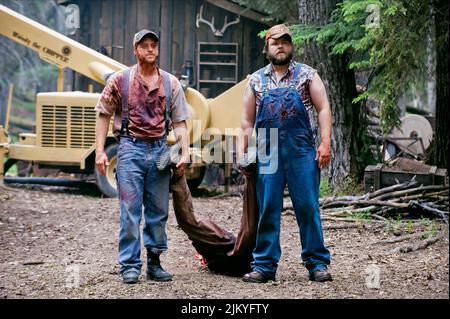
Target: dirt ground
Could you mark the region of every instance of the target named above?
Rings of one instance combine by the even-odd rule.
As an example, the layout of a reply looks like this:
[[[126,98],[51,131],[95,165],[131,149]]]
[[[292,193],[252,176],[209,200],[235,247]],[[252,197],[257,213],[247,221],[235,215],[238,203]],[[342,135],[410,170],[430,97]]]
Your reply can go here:
[[[264,284],[243,283],[240,278],[218,275],[201,268],[199,261],[194,258],[196,252],[187,237],[177,225],[172,207],[168,224],[169,249],[162,257],[163,266],[175,275],[173,282],[159,283],[146,281],[143,274],[137,285],[124,285],[118,273],[117,256],[117,239],[119,220],[117,199],[102,198],[98,193],[89,188],[82,189],[31,185],[9,185],[0,188],[0,298],[182,298],[245,299],[250,298],[269,299],[384,298],[420,298],[449,299],[449,252],[448,227],[441,222],[428,220],[383,222],[379,221],[347,222],[324,219],[323,224],[326,244],[332,253],[332,263],[330,268],[334,281],[325,283],[315,283],[308,280],[307,272],[299,260],[299,237],[295,217],[288,211],[282,215],[282,255],[277,275],[277,281]],[[236,234],[239,228],[242,200],[238,197],[209,197],[197,195],[194,199],[195,214],[200,218],[210,218],[226,229]],[[396,247],[419,241],[417,238],[395,243],[377,243],[381,241],[420,232],[431,235],[443,234],[442,239],[424,249],[406,253],[388,253]]]

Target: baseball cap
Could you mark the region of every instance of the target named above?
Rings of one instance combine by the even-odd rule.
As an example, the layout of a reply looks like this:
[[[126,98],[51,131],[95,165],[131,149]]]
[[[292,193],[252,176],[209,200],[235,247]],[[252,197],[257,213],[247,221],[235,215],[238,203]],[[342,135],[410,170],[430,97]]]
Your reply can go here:
[[[276,25],[270,28],[266,33],[265,39],[266,41],[271,38],[276,39],[280,38],[284,35],[288,35],[289,37],[289,39],[292,43],[292,35],[288,27],[284,24],[278,24],[280,25]]]
[[[133,42],[133,46],[137,46],[135,45],[140,42],[144,37],[149,36],[155,40],[157,42],[159,42],[159,39],[156,33],[152,31],[144,29],[142,30],[141,30],[134,35]]]

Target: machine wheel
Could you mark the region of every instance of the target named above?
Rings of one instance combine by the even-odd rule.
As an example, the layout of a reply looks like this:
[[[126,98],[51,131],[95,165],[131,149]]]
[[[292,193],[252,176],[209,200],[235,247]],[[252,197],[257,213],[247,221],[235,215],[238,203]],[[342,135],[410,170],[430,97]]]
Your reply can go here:
[[[117,197],[118,195],[116,177],[117,158],[118,144],[115,143],[110,145],[106,148],[105,152],[108,158],[110,165],[106,167],[106,175],[101,174],[98,170],[95,165],[95,176],[97,185],[99,189],[105,196],[110,197]]]
[[[17,167],[17,176],[21,177],[25,177],[30,176],[30,175],[33,171],[33,167],[32,162],[28,161],[18,160],[10,158],[4,163],[4,174],[6,174],[12,166],[16,165]]]
[[[13,159],[9,158],[4,164],[4,173],[6,174],[13,165],[16,164],[17,160],[15,159]]]

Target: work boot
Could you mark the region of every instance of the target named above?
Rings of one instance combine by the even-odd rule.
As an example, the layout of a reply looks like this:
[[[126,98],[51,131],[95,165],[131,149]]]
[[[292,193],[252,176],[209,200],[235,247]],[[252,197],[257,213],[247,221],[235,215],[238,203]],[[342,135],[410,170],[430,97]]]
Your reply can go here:
[[[134,284],[138,282],[139,278],[139,271],[135,269],[130,269],[123,272],[122,277],[123,282],[127,284]]]
[[[171,281],[172,279],[172,275],[168,272],[163,269],[160,263],[160,254],[158,254],[154,253],[149,250],[148,249],[147,258],[147,280],[162,281]]]
[[[271,281],[275,281],[275,275],[267,276],[261,273],[256,271],[252,271],[252,272],[245,274],[242,278],[242,280],[245,282],[258,283],[266,283],[270,280]]]
[[[329,273],[327,269],[319,269],[321,270],[317,270],[311,273],[310,274],[310,281],[322,282],[331,281],[332,281],[332,277],[330,273]]]

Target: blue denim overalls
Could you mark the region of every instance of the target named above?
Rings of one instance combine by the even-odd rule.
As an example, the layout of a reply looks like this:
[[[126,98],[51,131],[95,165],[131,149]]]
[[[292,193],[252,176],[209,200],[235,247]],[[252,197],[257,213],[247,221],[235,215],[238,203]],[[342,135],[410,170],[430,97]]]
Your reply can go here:
[[[263,92],[256,117],[256,124],[258,149],[257,164],[257,198],[259,209],[259,220],[256,244],[253,255],[252,269],[268,277],[275,275],[281,254],[280,239],[280,223],[284,189],[287,182],[300,232],[300,238],[302,247],[301,257],[310,274],[317,270],[326,268],[330,261],[330,254],[324,243],[319,207],[319,189],[320,175],[318,163],[315,159],[316,151],[308,115],[295,84],[300,74],[301,64],[296,64],[293,77],[288,87],[281,87],[269,90],[267,84],[269,75],[264,73],[264,69],[261,70]],[[270,129],[276,129],[275,138],[270,138]],[[263,154],[272,151],[271,155],[267,157]]]

